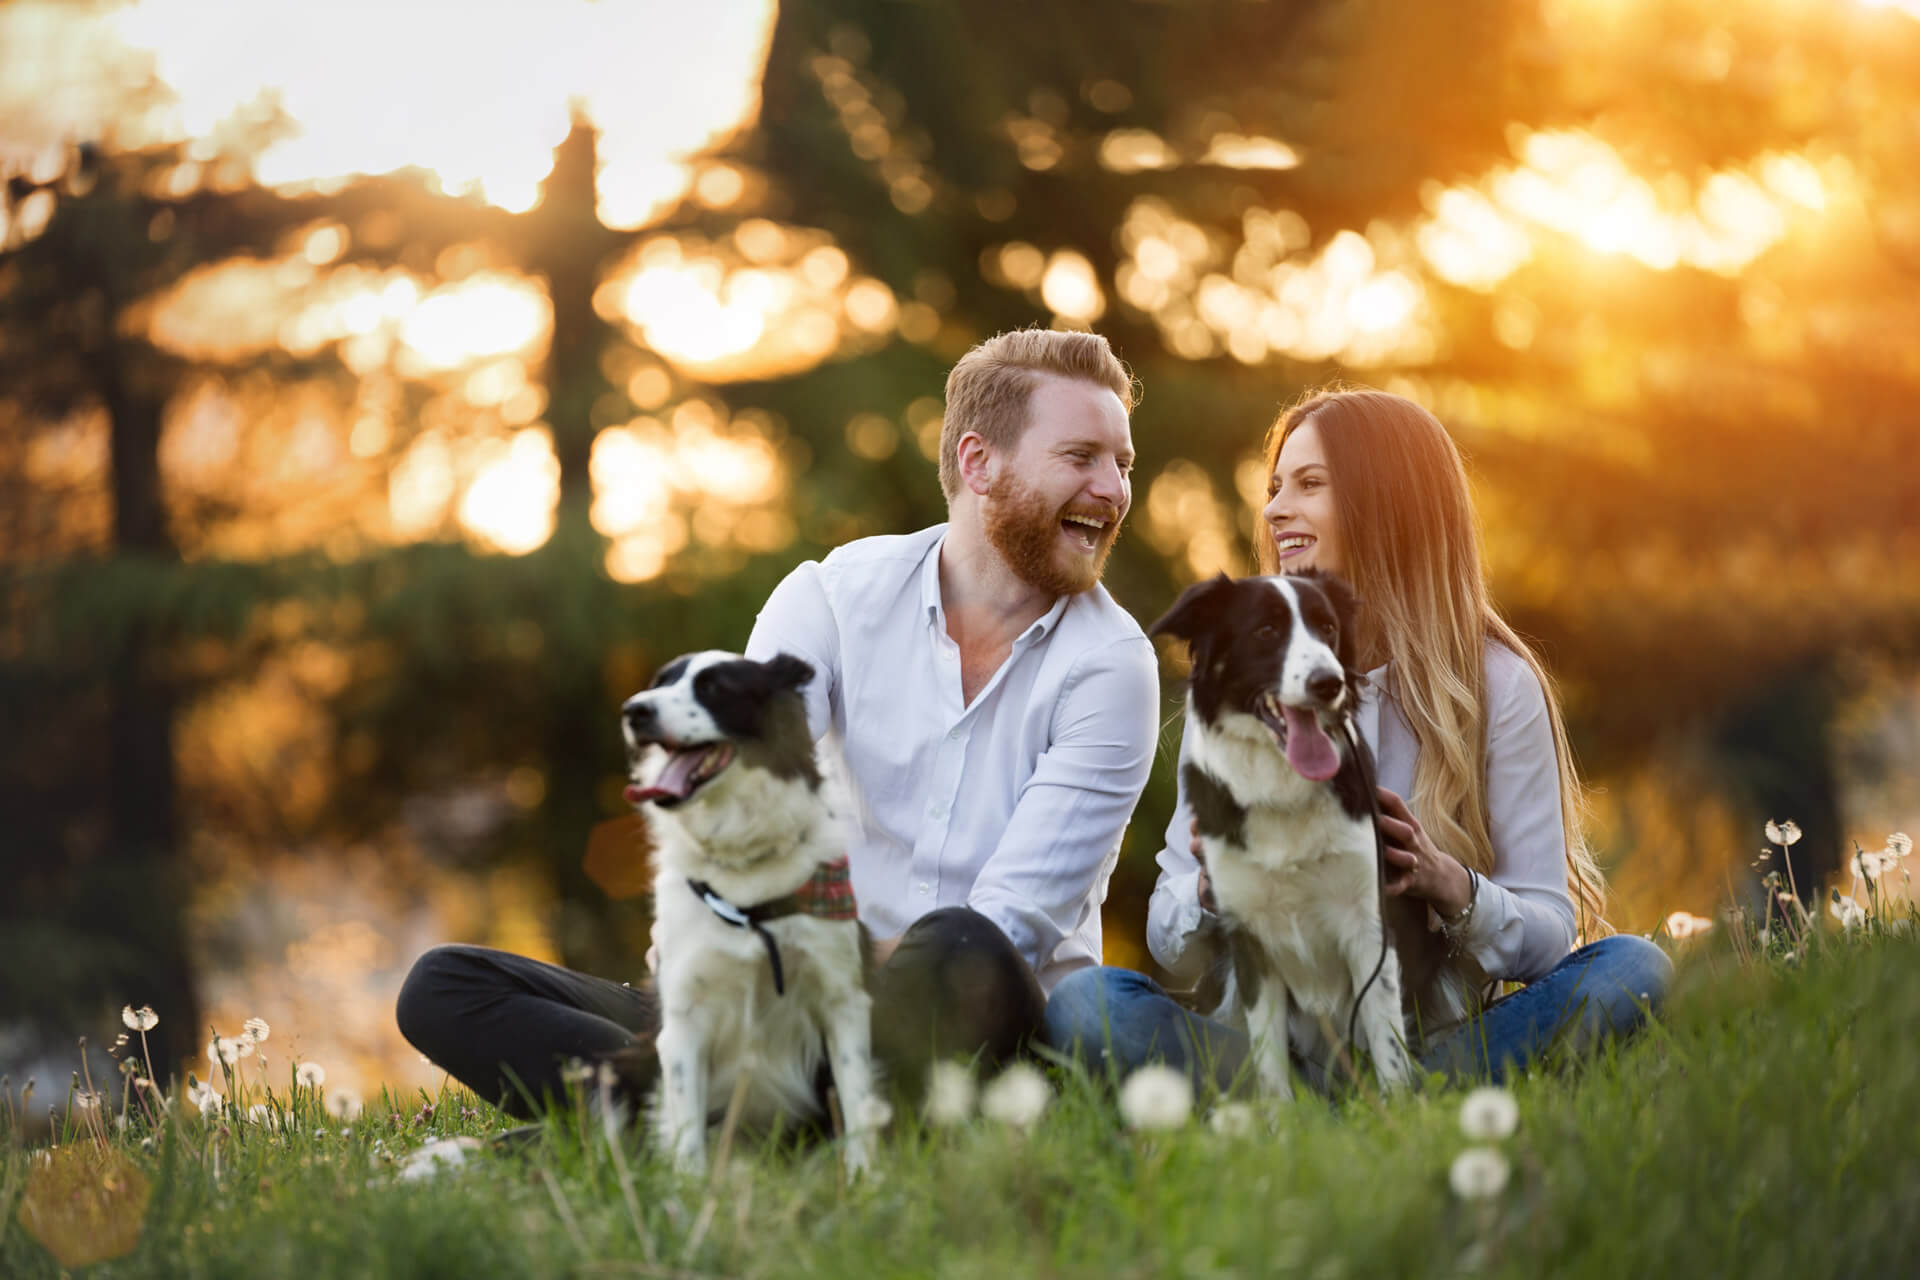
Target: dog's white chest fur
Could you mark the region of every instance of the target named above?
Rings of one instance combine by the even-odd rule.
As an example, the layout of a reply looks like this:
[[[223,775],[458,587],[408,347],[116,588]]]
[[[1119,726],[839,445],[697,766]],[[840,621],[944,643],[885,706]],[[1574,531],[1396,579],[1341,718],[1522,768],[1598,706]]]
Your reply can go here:
[[[663,944],[657,976],[664,1021],[695,1018],[703,1029],[708,1119],[726,1106],[742,1069],[751,1072],[741,1118],[762,1127],[781,1114],[808,1120],[820,1117],[815,1081],[825,1054],[824,1012],[848,1001],[864,1001],[859,923],[797,915],[765,923],[778,948],[784,976],[784,994],[776,992],[769,950],[757,931],[721,920],[689,887],[686,874],[664,869],[655,881],[656,912]]]
[[[1399,969],[1390,951],[1381,963],[1383,940],[1375,837],[1370,820],[1348,817],[1331,785],[1304,780],[1285,763],[1266,728],[1249,715],[1227,715],[1194,740],[1194,763],[1218,780],[1245,810],[1238,839],[1202,836],[1208,870],[1219,909],[1253,938],[1268,972],[1252,997],[1233,986],[1219,1016],[1247,1026],[1263,1083],[1277,1093],[1288,1094],[1286,1046],[1318,1058],[1329,1050],[1327,1028],[1341,1041],[1356,1003],[1366,991],[1359,1036],[1388,1087],[1397,1087],[1409,1073],[1400,1018]]]
[[[804,662],[784,654],[762,664],[730,654],[704,653],[669,662],[653,685],[622,707],[633,777],[655,844],[655,937],[661,1026],[656,1042],[661,1072],[654,1117],[655,1137],[684,1173],[704,1170],[709,1120],[724,1113],[743,1079],[743,1117],[760,1126],[781,1115],[814,1120],[821,1112],[815,1079],[828,1066],[844,1112],[843,1158],[850,1174],[867,1168],[874,1129],[886,1122],[886,1108],[875,1095],[860,923],[773,908],[846,853],[841,826],[814,759],[799,689],[813,673]],[[778,954],[782,982],[776,985],[773,955]]]

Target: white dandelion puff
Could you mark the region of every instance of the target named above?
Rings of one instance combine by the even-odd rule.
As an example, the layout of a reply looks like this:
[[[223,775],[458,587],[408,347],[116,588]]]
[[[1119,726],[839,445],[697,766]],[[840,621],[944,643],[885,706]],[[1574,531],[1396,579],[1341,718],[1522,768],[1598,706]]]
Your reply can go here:
[[[1668,933],[1674,940],[1683,940],[1710,931],[1715,924],[1711,918],[1694,915],[1683,910],[1671,913],[1666,919],[1665,924]]]
[[[971,1069],[960,1062],[945,1061],[934,1063],[929,1076],[925,1112],[928,1123],[945,1127],[964,1125],[971,1117],[976,1099],[977,1089]]]
[[[255,1053],[255,1042],[243,1035],[239,1037],[216,1036],[207,1049],[207,1056],[210,1064],[218,1066],[223,1064],[230,1067]]]
[[[96,1092],[82,1091],[73,1095],[73,1106],[79,1110],[85,1112],[93,1111],[100,1105],[101,1095]]]
[[[1830,902],[1829,911],[1841,924],[1844,929],[1851,930],[1864,924],[1867,917],[1865,910],[1852,898],[1842,897],[1835,889]]]
[[[361,1114],[362,1102],[359,1094],[351,1089],[343,1088],[329,1091],[326,1101],[328,1112],[336,1118],[351,1122]]]
[[[1780,821],[1769,820],[1766,825],[1765,832],[1769,840],[1781,846],[1791,846],[1801,839],[1802,834],[1796,823],[1792,820]]]
[[[444,1170],[456,1169],[466,1163],[469,1153],[477,1151],[484,1145],[477,1139],[470,1137],[444,1138],[429,1142],[412,1152],[401,1166],[399,1177],[401,1181],[419,1181],[433,1178]]]
[[[202,1115],[216,1115],[224,1111],[225,1099],[212,1087],[211,1083],[200,1083],[190,1072],[189,1077],[188,1098],[198,1108]]]
[[[1141,1131],[1176,1130],[1186,1124],[1191,1115],[1193,1103],[1193,1087],[1185,1073],[1162,1064],[1149,1064],[1134,1071],[1123,1084],[1118,1097],[1119,1108],[1128,1128]]]
[[[1214,1108],[1208,1118],[1208,1125],[1213,1132],[1229,1138],[1239,1138],[1251,1135],[1255,1127],[1255,1112],[1250,1104],[1242,1102],[1222,1102]]]
[[[155,1028],[158,1022],[157,1013],[149,1006],[143,1006],[136,1010],[130,1005],[123,1007],[122,1018],[124,1024],[130,1029],[144,1033]]]
[[[270,1028],[268,1023],[261,1018],[255,1017],[247,1020],[243,1025],[243,1034],[245,1038],[256,1044],[266,1041],[269,1037]]]
[[[270,1129],[278,1129],[280,1121],[279,1114],[266,1103],[255,1103],[248,1108],[247,1117],[249,1121],[263,1128]]]
[[[1458,1121],[1466,1137],[1475,1141],[1498,1141],[1509,1137],[1516,1129],[1519,1116],[1517,1103],[1510,1092],[1502,1088],[1485,1086],[1472,1090],[1462,1102]]]
[[[1912,852],[1913,842],[1910,836],[1902,831],[1888,835],[1885,852],[1896,858],[1905,858]]]
[[[1895,859],[1883,853],[1876,853],[1856,850],[1851,862],[1851,869],[1856,882],[1863,879],[1872,884],[1877,884],[1881,876],[1895,865]]]
[[[1025,1130],[1035,1124],[1050,1102],[1052,1095],[1051,1088],[1040,1071],[1026,1063],[1015,1063],[1004,1071],[980,1093],[980,1107],[983,1115],[998,1122]]]
[[[1490,1147],[1469,1147],[1456,1157],[1449,1169],[1449,1183],[1455,1194],[1463,1199],[1481,1199],[1497,1195],[1506,1185],[1511,1170],[1505,1155]]]
[[[295,1076],[296,1083],[301,1086],[317,1088],[325,1084],[326,1072],[318,1062],[301,1062],[296,1069]]]

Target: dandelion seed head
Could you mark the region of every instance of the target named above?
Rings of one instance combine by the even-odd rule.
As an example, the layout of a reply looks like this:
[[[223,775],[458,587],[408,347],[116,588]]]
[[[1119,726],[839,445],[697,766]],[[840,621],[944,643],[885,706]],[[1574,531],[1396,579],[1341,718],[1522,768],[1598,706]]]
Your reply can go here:
[[[324,1084],[326,1076],[324,1068],[316,1062],[301,1062],[296,1069],[295,1076],[297,1085],[318,1088]]]
[[[277,1113],[265,1103],[258,1103],[250,1105],[247,1112],[247,1119],[251,1122],[264,1128],[273,1129],[278,1128],[279,1118]]]
[[[1784,847],[1790,847],[1801,839],[1802,834],[1796,823],[1791,820],[1780,821],[1768,820],[1765,831],[1769,840]]]
[[[1184,1126],[1191,1117],[1193,1098],[1192,1086],[1185,1072],[1157,1063],[1141,1067],[1133,1072],[1122,1085],[1118,1099],[1121,1114],[1128,1127],[1140,1131],[1172,1130]]]
[[[1857,849],[1851,861],[1852,872],[1856,880],[1863,879],[1872,884],[1877,884],[1883,874],[1897,864],[1894,858],[1881,853],[1872,853]]]
[[[328,1112],[336,1118],[351,1121],[360,1115],[362,1108],[361,1098],[355,1090],[343,1088],[329,1091],[326,1102]]]
[[[124,1024],[131,1030],[143,1032],[154,1029],[158,1022],[157,1013],[149,1006],[142,1006],[138,1010],[129,1005],[123,1007],[122,1018]]]
[[[1510,1092],[1500,1087],[1484,1086],[1472,1090],[1462,1102],[1459,1115],[1460,1126],[1465,1136],[1474,1141],[1496,1141],[1508,1138],[1516,1129],[1519,1115],[1517,1103]]]
[[[947,1127],[963,1125],[971,1118],[977,1091],[971,1068],[954,1060],[934,1063],[929,1075],[925,1109],[926,1119],[933,1125]]]
[[[1511,1168],[1505,1156],[1491,1147],[1469,1147],[1456,1157],[1449,1169],[1449,1183],[1455,1194],[1463,1199],[1482,1199],[1496,1195],[1506,1186]]]
[[[1913,842],[1909,835],[1903,832],[1894,832],[1887,837],[1885,852],[1897,858],[1905,858],[1912,852]]]
[[[219,1115],[224,1108],[225,1100],[209,1083],[198,1082],[190,1073],[189,1078],[188,1098],[198,1108],[202,1115]]]
[[[1255,1127],[1255,1112],[1250,1104],[1243,1102],[1224,1102],[1215,1106],[1208,1118],[1208,1125],[1213,1132],[1229,1138],[1239,1138],[1251,1135]]]
[[[239,1037],[216,1036],[207,1048],[207,1056],[210,1064],[232,1066],[241,1060],[252,1055],[255,1049],[255,1043],[243,1035]]]
[[[1665,922],[1667,933],[1676,940],[1683,940],[1710,931],[1715,923],[1711,918],[1698,916],[1683,910],[1670,913]]]
[[[270,1028],[266,1021],[257,1017],[247,1019],[243,1026],[243,1034],[245,1038],[256,1044],[266,1041],[269,1037]]]
[[[93,1111],[100,1105],[101,1097],[98,1093],[84,1090],[73,1095],[73,1104],[76,1109],[85,1112]]]
[[[1015,1063],[1005,1070],[980,1093],[980,1107],[983,1115],[1000,1123],[1021,1129],[1029,1128],[1036,1122],[1051,1101],[1051,1088],[1039,1070],[1025,1063]]]
[[[1835,889],[1830,902],[1829,911],[1841,924],[1843,929],[1851,930],[1864,924],[1867,917],[1865,910],[1851,898],[1841,896]]]

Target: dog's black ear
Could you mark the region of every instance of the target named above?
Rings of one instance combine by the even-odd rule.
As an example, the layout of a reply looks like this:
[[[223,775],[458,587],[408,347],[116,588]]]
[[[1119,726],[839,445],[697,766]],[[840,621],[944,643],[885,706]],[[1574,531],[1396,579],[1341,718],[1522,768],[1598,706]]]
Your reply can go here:
[[[1147,633],[1150,638],[1166,634],[1190,641],[1205,634],[1219,622],[1229,601],[1233,580],[1221,572],[1213,578],[1190,586],[1177,599],[1171,608],[1151,625]]]
[[[804,660],[796,656],[783,652],[776,655],[761,665],[772,688],[776,690],[786,689],[801,690],[810,682],[814,675],[814,668]]]

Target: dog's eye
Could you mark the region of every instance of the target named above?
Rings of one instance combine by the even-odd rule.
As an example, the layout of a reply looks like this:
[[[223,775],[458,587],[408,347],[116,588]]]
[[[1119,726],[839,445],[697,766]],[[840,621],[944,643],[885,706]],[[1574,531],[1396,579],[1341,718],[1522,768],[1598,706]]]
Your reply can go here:
[[[1278,627],[1270,623],[1263,623],[1255,628],[1254,634],[1256,638],[1265,641],[1277,641],[1279,637]]]

